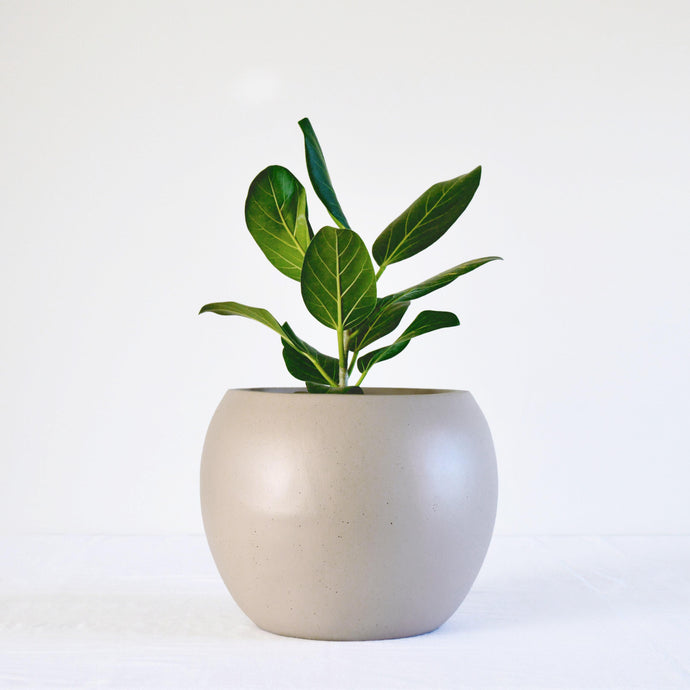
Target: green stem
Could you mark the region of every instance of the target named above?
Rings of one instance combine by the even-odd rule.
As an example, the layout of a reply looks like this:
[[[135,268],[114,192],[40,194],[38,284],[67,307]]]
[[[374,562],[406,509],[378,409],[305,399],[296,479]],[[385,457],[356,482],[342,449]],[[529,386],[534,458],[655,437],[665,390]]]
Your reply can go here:
[[[369,368],[367,368],[361,375],[357,381],[354,385],[357,387],[361,386],[361,384],[367,374],[369,370]]]
[[[362,373],[358,380],[354,385],[356,386],[360,386],[363,380],[370,370],[374,364],[380,361],[376,358],[372,358],[369,363],[368,366]]]
[[[339,379],[338,386],[342,388],[346,386],[348,377],[347,374],[347,367],[344,343],[344,332],[342,326],[340,324],[337,331],[339,358]]]
[[[346,373],[346,385],[350,375],[349,360],[349,350],[350,330],[346,329],[343,334],[344,361],[344,366]]]
[[[348,377],[351,376],[355,368],[356,363],[358,355],[359,355],[360,349],[358,346],[353,352],[352,357],[352,359],[348,369]]]
[[[384,271],[386,267],[387,264],[383,263],[379,268],[375,275],[375,278],[378,282],[378,280]]]

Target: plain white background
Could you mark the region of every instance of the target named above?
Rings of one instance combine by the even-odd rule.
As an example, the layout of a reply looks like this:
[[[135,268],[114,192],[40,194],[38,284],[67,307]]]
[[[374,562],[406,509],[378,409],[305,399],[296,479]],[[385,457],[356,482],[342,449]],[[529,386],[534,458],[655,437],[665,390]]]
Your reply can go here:
[[[415,2],[396,0],[276,2],[51,2],[0,0],[0,314],[0,532],[199,533],[198,464],[206,424],[226,387],[290,384],[276,335],[254,323],[196,313],[204,302],[233,299],[269,309],[327,350],[330,334],[305,314],[296,284],[272,269],[244,227],[243,204],[249,182],[266,164],[284,164],[307,184],[298,119],[309,115],[322,142],[339,197],[351,222],[368,243],[428,185],[484,165],[483,183],[469,210],[440,242],[416,258],[387,269],[384,291],[399,289],[467,259],[494,253],[505,257],[425,299],[420,307],[456,310],[463,326],[419,341],[370,376],[370,385],[449,387],[472,389],[492,426],[499,460],[501,491],[497,529],[502,534],[589,533],[689,533],[690,293],[690,132],[690,6],[682,0]],[[312,222],[319,228],[328,218],[312,194]]]

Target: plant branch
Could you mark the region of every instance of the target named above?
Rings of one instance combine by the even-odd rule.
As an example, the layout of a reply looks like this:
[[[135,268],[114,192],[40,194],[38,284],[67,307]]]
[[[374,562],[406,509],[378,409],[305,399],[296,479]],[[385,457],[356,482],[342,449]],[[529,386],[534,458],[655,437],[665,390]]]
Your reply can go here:
[[[361,347],[356,347],[356,348],[353,352],[351,362],[348,369],[348,377],[351,376],[355,368],[356,362],[359,354],[360,348]]]
[[[361,375],[357,381],[354,385],[357,387],[361,386],[362,382],[367,374],[368,374],[370,368],[368,368],[364,370]]]
[[[345,329],[343,335],[344,362],[344,368],[346,373],[345,380],[345,385],[347,385],[350,373],[349,364],[349,349],[350,331],[347,329]]]
[[[347,385],[347,367],[344,343],[344,332],[341,324],[339,324],[337,330],[339,358],[339,379],[338,386],[342,388]]]

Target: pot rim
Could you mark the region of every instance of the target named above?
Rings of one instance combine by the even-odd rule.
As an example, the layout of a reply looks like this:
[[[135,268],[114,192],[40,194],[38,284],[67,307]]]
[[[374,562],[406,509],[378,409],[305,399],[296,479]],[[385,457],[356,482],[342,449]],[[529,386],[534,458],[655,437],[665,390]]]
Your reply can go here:
[[[460,389],[443,389],[400,387],[363,387],[364,396],[395,397],[410,397],[432,395],[465,394],[469,394],[469,391]],[[266,394],[271,395],[283,395],[293,393],[305,394],[315,398],[323,398],[322,394],[309,394],[305,387],[272,387],[231,388],[226,392],[232,392],[237,391],[242,392]],[[356,399],[361,396],[355,395],[334,395],[328,395],[328,399]]]

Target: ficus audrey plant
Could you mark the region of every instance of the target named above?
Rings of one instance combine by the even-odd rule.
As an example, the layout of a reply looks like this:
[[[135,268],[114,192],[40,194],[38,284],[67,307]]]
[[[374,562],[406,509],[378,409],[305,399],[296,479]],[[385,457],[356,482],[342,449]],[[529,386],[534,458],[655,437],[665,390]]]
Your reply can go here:
[[[459,325],[458,317],[451,312],[426,310],[420,312],[394,341],[382,347],[365,351],[370,345],[396,330],[413,301],[447,285],[460,276],[501,257],[490,256],[464,262],[411,287],[392,294],[379,296],[378,281],[388,266],[413,256],[439,239],[456,221],[471,201],[480,183],[481,167],[447,181],[434,184],[386,227],[373,243],[371,255],[362,239],[350,226],[335,193],[320,145],[310,121],[306,117],[298,123],[304,136],[308,175],[316,193],[336,225],[323,227],[315,235],[309,221],[305,188],[289,170],[277,165],[266,167],[251,183],[245,205],[245,219],[249,231],[270,262],[287,277],[299,282],[305,306],[316,319],[334,331],[337,339],[337,357],[325,355],[299,338],[287,322],[281,324],[268,310],[233,302],[217,302],[204,305],[199,312],[244,316],[256,320],[279,334],[282,340],[284,361],[290,374],[304,382],[309,392],[362,393],[360,386],[373,366],[402,352],[413,338],[438,329]]]

